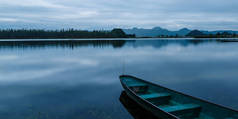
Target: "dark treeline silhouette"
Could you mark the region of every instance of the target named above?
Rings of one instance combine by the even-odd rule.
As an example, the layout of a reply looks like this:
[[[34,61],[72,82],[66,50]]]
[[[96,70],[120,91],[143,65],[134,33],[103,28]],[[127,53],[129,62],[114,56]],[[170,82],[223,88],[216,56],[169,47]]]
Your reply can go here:
[[[136,37],[139,38],[185,38],[187,37],[183,36],[177,34],[175,35],[159,35],[155,37],[148,37],[150,36],[142,37]]]
[[[158,38],[184,38],[186,36],[181,36],[177,34],[175,35],[160,35],[156,37]]]
[[[211,38],[238,38],[238,34],[234,33],[224,32],[219,32],[215,34],[209,34],[204,37]]]
[[[134,34],[130,35],[125,34],[125,32],[121,29],[114,29],[110,31],[96,31],[78,30],[72,29],[64,30],[66,29],[56,30],[46,30],[28,29],[29,30],[23,29],[7,29],[5,30],[0,30],[0,39],[44,39],[65,38],[128,38],[135,37],[135,35]]]
[[[215,34],[206,34],[198,30],[194,30],[192,31],[186,35],[187,37],[202,38],[238,38],[238,34],[234,33],[224,32],[218,32]]]

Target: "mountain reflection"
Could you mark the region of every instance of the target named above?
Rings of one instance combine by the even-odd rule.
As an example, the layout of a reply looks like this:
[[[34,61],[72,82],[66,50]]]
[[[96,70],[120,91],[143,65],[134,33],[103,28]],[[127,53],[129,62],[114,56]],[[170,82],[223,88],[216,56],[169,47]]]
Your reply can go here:
[[[231,39],[160,39],[156,40],[136,40],[133,42],[128,43],[126,44],[134,47],[141,47],[150,46],[155,48],[159,48],[166,47],[166,46],[174,44],[177,45],[184,47],[190,46],[193,45],[200,45],[206,43],[222,43],[237,42],[237,40]]]

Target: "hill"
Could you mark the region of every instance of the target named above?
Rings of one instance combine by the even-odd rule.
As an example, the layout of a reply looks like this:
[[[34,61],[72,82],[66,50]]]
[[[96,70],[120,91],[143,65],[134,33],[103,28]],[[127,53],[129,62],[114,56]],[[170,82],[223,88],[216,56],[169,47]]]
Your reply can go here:
[[[177,31],[170,31],[170,30],[159,27],[155,27],[151,29],[137,28],[127,29],[123,29],[123,31],[127,34],[135,34],[137,38],[138,37],[150,37],[167,36],[175,36],[177,35],[181,37],[184,37],[192,31],[195,33],[194,35],[199,33],[201,35],[205,34],[210,35],[208,34],[216,35],[217,33],[221,33],[226,32],[230,34],[238,34],[238,31],[226,30],[206,31],[208,30],[200,30],[200,32],[188,29],[189,28],[184,28]],[[201,34],[202,33],[204,34]]]
[[[190,32],[192,30],[190,30],[186,28],[181,29],[177,31],[170,31],[166,29],[159,27],[155,27],[151,29],[136,28],[128,29],[123,29],[123,31],[127,34],[134,34],[138,37],[157,37],[162,35],[166,36],[166,35],[170,36],[174,36],[178,35],[180,36],[184,36]]]
[[[198,30],[194,30],[190,32],[185,36],[192,37],[198,37],[206,35],[207,34],[205,34],[202,32]]]

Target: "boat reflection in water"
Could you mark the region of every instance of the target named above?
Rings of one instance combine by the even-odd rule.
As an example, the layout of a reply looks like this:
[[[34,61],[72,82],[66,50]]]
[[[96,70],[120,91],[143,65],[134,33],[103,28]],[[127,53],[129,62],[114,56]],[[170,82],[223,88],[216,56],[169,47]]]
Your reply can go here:
[[[122,91],[119,99],[122,104],[126,109],[134,118],[135,119],[159,119],[150,112],[146,110],[139,105],[127,95],[125,91]]]

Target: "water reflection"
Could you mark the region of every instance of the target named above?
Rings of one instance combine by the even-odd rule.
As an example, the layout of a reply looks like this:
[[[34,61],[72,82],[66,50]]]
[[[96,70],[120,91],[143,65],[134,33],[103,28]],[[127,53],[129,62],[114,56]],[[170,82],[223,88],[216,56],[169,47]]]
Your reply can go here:
[[[203,43],[214,42],[218,42],[222,43],[227,42],[233,42],[238,40],[232,40],[216,39],[218,40],[210,39],[205,40],[199,39],[191,39],[187,40],[183,39],[175,40],[177,39],[162,39],[158,40],[154,39],[142,40],[128,40],[124,39],[118,40],[72,40],[56,40],[52,39],[54,40],[12,40],[14,41],[8,40],[4,41],[0,41],[0,49],[12,49],[16,48],[21,49],[32,48],[30,49],[41,48],[53,47],[64,48],[69,48],[71,49],[81,47],[104,47],[111,46],[114,48],[121,48],[124,46],[142,47],[147,46],[151,46],[157,48],[165,47],[166,46],[172,44],[177,44],[185,47],[191,45],[198,45]]]
[[[60,48],[69,48],[71,49],[83,47],[102,47],[100,48],[111,46],[114,48],[121,48],[125,46],[139,47],[150,46],[154,47],[155,48],[160,48],[165,47],[172,44],[176,44],[181,46],[186,47],[190,45],[197,45],[205,43],[209,43],[214,42],[219,43],[223,43],[238,42],[238,40],[236,39],[145,39],[147,40],[141,39],[115,39],[110,39],[104,40],[106,39],[94,40],[86,40],[88,39],[82,40],[76,40],[78,39],[72,40],[66,40],[62,39],[58,40],[51,39],[45,40],[31,40],[27,39],[29,40],[12,40],[14,41],[8,40],[4,40],[0,41],[0,50],[3,49],[30,49],[45,48],[51,47]]]
[[[64,47],[73,49],[74,48],[85,46],[100,47],[109,46],[113,46],[115,48],[119,48],[123,46],[124,45],[126,41],[124,40],[45,40],[33,41],[35,40],[29,41],[30,40],[26,41],[17,40],[13,41],[1,41],[0,44],[0,49],[3,48],[38,48],[55,47]]]
[[[125,73],[139,77],[170,88],[220,104],[238,109],[237,83],[238,73],[237,75],[238,65],[238,43],[225,43],[220,41],[202,40],[195,41],[182,39],[178,40],[144,40],[140,39],[136,40],[121,40],[107,41],[92,41],[88,40],[84,41],[43,41],[35,42],[29,41],[5,42],[0,42],[0,118],[3,119],[63,119],[67,118],[74,119],[133,119],[134,117],[130,115],[120,102],[119,99],[122,90],[118,76],[122,74],[123,70],[123,60],[125,63]]]

